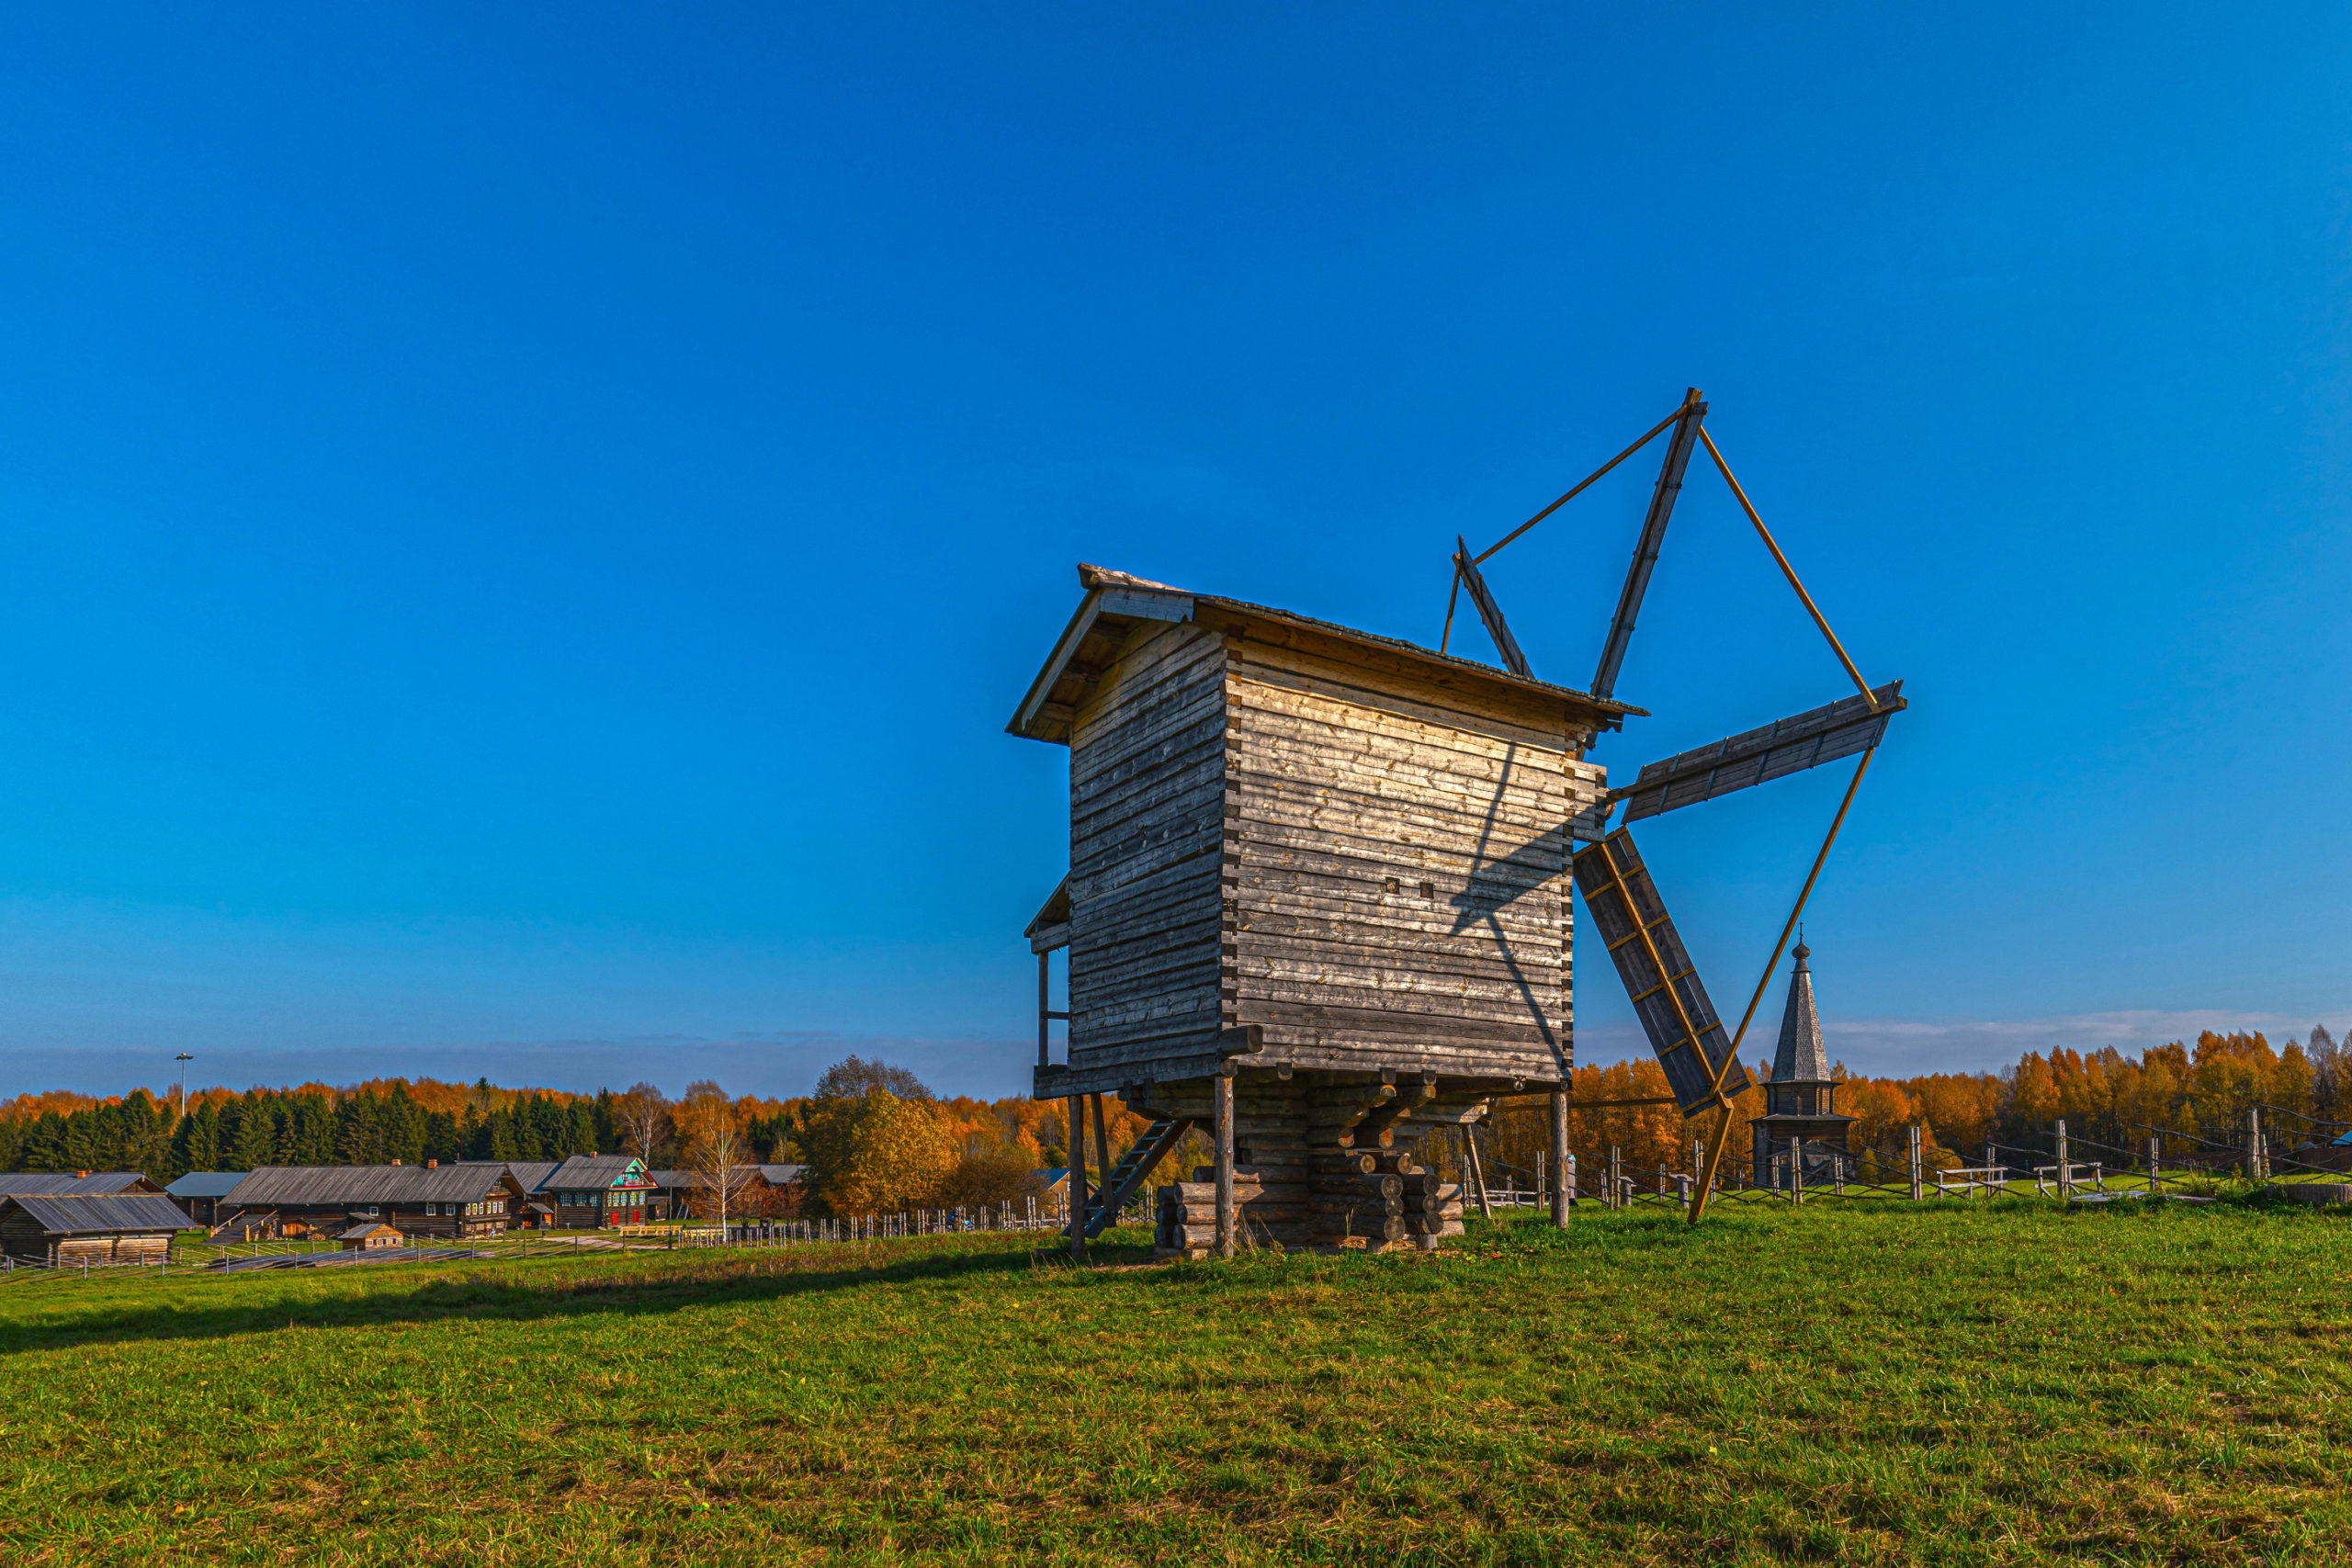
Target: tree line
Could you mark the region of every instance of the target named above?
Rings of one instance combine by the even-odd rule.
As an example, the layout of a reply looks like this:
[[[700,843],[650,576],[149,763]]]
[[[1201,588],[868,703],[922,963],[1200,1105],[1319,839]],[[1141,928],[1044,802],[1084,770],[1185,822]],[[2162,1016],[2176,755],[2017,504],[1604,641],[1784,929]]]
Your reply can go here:
[[[1014,1097],[992,1101],[937,1095],[907,1070],[852,1056],[830,1068],[810,1095],[777,1100],[727,1096],[715,1082],[697,1081],[673,1100],[649,1082],[587,1094],[390,1078],[356,1086],[197,1090],[180,1115],[172,1100],[141,1089],[107,1100],[52,1092],[0,1103],[0,1169],[12,1171],[140,1170],[164,1183],[192,1170],[244,1171],[269,1165],[334,1166],[469,1160],[543,1161],[592,1153],[633,1154],[652,1168],[690,1168],[724,1190],[727,1173],[745,1165],[804,1165],[797,1199],[814,1213],[867,1213],[1001,1201],[1037,1189],[1036,1171],[1068,1163],[1068,1135],[1060,1108]],[[1113,1101],[1105,1107],[1115,1149],[1122,1149],[1148,1124]]]
[[[747,1164],[802,1165],[794,1200],[813,1213],[860,1214],[1003,1201],[1040,1189],[1040,1170],[1068,1166],[1070,1142],[1061,1102],[937,1096],[908,1070],[853,1055],[827,1070],[809,1095],[778,1100],[730,1097],[706,1080],[673,1100],[650,1083],[590,1094],[390,1078],[339,1089],[322,1085],[192,1094],[186,1116],[144,1089],[106,1101],[49,1093],[0,1104],[0,1170],[138,1169],[166,1182],[189,1170],[469,1160],[558,1160],[578,1153],[631,1153],[654,1168],[695,1168],[723,1183],[723,1173]],[[1853,1146],[1889,1169],[1900,1168],[1909,1127],[1917,1126],[1931,1168],[1976,1164],[1985,1145],[2047,1152],[2054,1122],[2066,1119],[2073,1138],[2137,1152],[2154,1128],[2167,1131],[2166,1158],[2195,1157],[2201,1143],[2242,1145],[2248,1111],[2262,1111],[2278,1149],[2352,1128],[2352,1051],[2321,1027],[2276,1047],[2260,1032],[2213,1033],[2128,1055],[2114,1048],[2030,1053],[2003,1072],[1871,1078],[1836,1068]],[[1587,1159],[1616,1147],[1635,1168],[1686,1169],[1694,1131],[1670,1106],[1573,1110],[1569,1145]],[[1548,1144],[1544,1100],[1503,1100],[1493,1121],[1493,1158],[1531,1176]],[[1664,1074],[1647,1060],[1577,1069],[1571,1099],[1600,1101],[1664,1095]],[[1106,1122],[1114,1160],[1149,1123],[1106,1096]],[[1764,1096],[1752,1091],[1737,1100],[1729,1148],[1743,1152]],[[1206,1159],[1205,1140],[1194,1136],[1170,1156],[1161,1179]],[[1453,1156],[1434,1146],[1428,1156],[1450,1170]]]
[[[2261,1032],[2213,1032],[2128,1054],[2114,1047],[2030,1053],[1998,1073],[1939,1073],[1903,1077],[1871,1077],[1837,1067],[1838,1111],[1858,1117],[1848,1135],[1869,1167],[1891,1173],[1905,1167],[1908,1128],[1921,1128],[1924,1156],[1931,1169],[1979,1165],[1986,1145],[2052,1155],[2054,1124],[2064,1119],[2079,1159],[2086,1144],[2139,1153],[2152,1135],[2163,1135],[2165,1158],[2177,1161],[2244,1145],[2250,1111],[2261,1111],[2271,1147],[2281,1152],[2352,1129],[2352,1050],[2316,1025],[2306,1039],[2275,1045]],[[1668,1105],[1610,1110],[1581,1108],[1571,1111],[1570,1147],[1588,1161],[1615,1147],[1634,1168],[1688,1170],[1692,1137],[1713,1127],[1709,1117],[1688,1122]],[[1544,1100],[1504,1101],[1495,1118],[1496,1158],[1530,1173],[1549,1144]],[[1657,1064],[1648,1059],[1577,1070],[1570,1099],[1590,1100],[1663,1096],[1669,1091]],[[1761,1091],[1737,1097],[1728,1149],[1736,1159],[1750,1147],[1747,1122],[1764,1110]],[[1769,1063],[1752,1068],[1759,1082],[1769,1077]]]

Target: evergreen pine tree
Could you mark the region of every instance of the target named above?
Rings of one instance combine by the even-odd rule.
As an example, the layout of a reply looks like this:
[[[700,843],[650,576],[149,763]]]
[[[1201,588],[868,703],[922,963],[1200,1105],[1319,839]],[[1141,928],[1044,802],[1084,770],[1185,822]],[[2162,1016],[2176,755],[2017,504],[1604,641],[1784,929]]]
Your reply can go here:
[[[276,1135],[272,1118],[258,1096],[247,1096],[231,1105],[229,1114],[224,1116],[224,1142],[227,1157],[222,1163],[232,1170],[251,1170],[273,1163],[276,1148]]]

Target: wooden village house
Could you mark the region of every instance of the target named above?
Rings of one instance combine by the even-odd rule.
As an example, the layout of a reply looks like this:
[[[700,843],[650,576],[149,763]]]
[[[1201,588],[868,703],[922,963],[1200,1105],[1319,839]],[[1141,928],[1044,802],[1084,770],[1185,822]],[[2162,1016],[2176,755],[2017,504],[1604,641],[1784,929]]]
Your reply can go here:
[[[187,1224],[185,1215],[170,1200],[155,1192],[113,1194],[13,1192],[0,1197],[0,1252],[16,1263],[96,1267],[159,1263],[166,1260],[173,1237]]]
[[[1596,735],[1639,709],[1372,634],[1083,566],[1084,598],[1008,726],[1012,733],[1069,748],[1069,874],[1028,931],[1041,981],[1037,1097],[1062,1100],[1082,1145],[1091,1098],[1114,1091],[1157,1121],[1090,1201],[1077,1159],[1072,1225],[1097,1229],[1190,1126],[1215,1129],[1214,1180],[1162,1193],[1160,1244],[1185,1252],[1247,1237],[1321,1247],[1428,1247],[1459,1227],[1460,1196],[1413,1167],[1400,1138],[1480,1119],[1495,1094],[1550,1091],[1555,1162],[1565,1155],[1566,1089],[1572,1065],[1569,857],[1573,822],[1602,801],[1604,773],[1581,759]],[[1050,1009],[1047,961],[1068,953],[1068,1008]],[[1067,1060],[1050,1061],[1046,1019],[1068,1016]]]
[[[602,1228],[653,1223],[660,1191],[641,1161],[629,1156],[571,1156],[546,1176],[533,1194],[550,1204],[559,1228]]]
[[[504,1162],[461,1162],[444,1165],[429,1160],[426,1164],[315,1168],[266,1167],[253,1171],[219,1202],[218,1224],[243,1236],[334,1236],[359,1223],[389,1221],[409,1235],[456,1239],[501,1234],[522,1223],[527,1194]]]

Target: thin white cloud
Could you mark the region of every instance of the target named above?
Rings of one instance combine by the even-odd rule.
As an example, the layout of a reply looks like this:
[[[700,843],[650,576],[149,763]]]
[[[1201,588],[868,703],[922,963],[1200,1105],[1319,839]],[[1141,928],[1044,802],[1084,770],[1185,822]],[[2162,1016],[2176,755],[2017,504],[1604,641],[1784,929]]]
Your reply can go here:
[[[1823,1030],[1831,1055],[1856,1072],[1876,1076],[1910,1076],[1928,1073],[1995,1071],[2015,1064],[2023,1054],[2061,1047],[2091,1052],[2111,1045],[2131,1055],[2172,1041],[2193,1042],[2200,1032],[2261,1032],[2277,1043],[2306,1038],[2313,1023],[2323,1025],[2340,1039],[2352,1025],[2352,1010],[2332,1011],[2313,1017],[2217,1009],[2176,1010],[2137,1010],[2005,1020],[1826,1017]],[[1577,1032],[1578,1061],[1603,1064],[1645,1055],[1648,1047],[1632,1026],[1604,1025]],[[1771,1032],[1754,1032],[1740,1052],[1745,1058],[1769,1057],[1777,1036],[1777,1020]]]

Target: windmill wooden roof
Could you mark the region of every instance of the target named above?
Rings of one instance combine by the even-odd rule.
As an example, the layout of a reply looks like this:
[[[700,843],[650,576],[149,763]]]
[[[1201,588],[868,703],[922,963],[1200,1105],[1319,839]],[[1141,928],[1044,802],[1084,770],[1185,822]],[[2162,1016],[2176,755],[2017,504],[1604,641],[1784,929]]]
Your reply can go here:
[[[1496,701],[1558,705],[1566,719],[1613,730],[1625,715],[1644,715],[1645,710],[1392,638],[1282,610],[1181,589],[1083,563],[1077,568],[1085,596],[1006,728],[1016,736],[1067,744],[1077,708],[1090,684],[1114,661],[1128,632],[1141,622],[1193,623],[1279,645],[1317,649],[1360,664],[1412,674],[1440,687]]]

